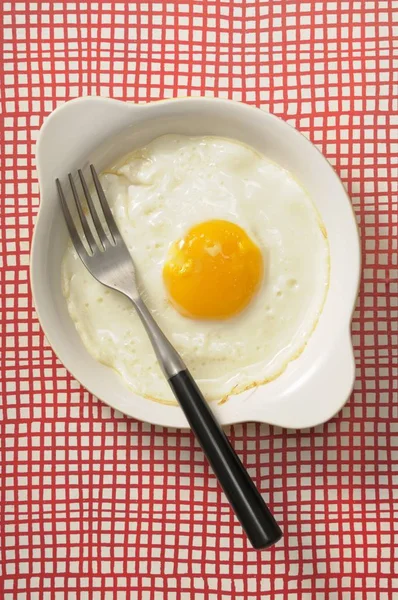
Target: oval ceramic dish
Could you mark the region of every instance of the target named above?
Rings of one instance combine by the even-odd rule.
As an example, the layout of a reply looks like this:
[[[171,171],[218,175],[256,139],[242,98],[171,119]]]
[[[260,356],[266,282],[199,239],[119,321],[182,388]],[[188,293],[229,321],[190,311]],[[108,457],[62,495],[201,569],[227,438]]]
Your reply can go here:
[[[55,179],[93,162],[99,172],[127,153],[166,133],[228,137],[246,143],[291,172],[309,193],[321,216],[328,233],[331,265],[330,285],[325,304],[317,326],[303,353],[274,381],[230,398],[222,405],[212,404],[216,415],[222,425],[246,421],[258,421],[291,428],[309,427],[326,421],[339,411],[350,395],[354,381],[355,368],[350,330],[351,319],[357,294],[360,274],[360,250],[358,232],[350,201],[339,178],[326,160],[308,140],[280,119],[256,108],[226,100],[202,98],[185,98],[138,105],[103,98],[87,97],[70,101],[53,112],[42,127],[37,148],[37,163],[39,176],[41,203],[34,236],[31,259],[31,280],[36,309],[45,334],[58,357],[75,378],[92,393],[111,406],[135,418],[155,424],[173,427],[186,427],[187,423],[180,408],[151,401],[134,394],[115,371],[95,361],[85,349],[70,317],[61,291],[61,263],[68,237],[56,192]]]

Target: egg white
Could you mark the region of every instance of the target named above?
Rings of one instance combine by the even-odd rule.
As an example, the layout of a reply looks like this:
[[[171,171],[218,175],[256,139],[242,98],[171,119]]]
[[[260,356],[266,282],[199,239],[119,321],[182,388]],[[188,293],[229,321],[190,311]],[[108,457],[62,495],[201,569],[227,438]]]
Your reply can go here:
[[[118,225],[135,263],[141,292],[159,325],[182,356],[208,400],[220,400],[231,394],[274,378],[302,351],[315,326],[324,302],[329,279],[329,253],[325,230],[309,197],[292,175],[252,149],[235,141],[220,138],[167,135],[157,139],[126,157],[111,170],[101,175],[101,181]],[[162,270],[170,245],[185,234],[192,226],[211,219],[223,219],[239,224],[260,248],[264,259],[265,271],[261,288],[246,310],[236,317],[223,321],[200,321],[183,317],[171,306],[163,283]],[[71,317],[89,353],[99,361],[117,370],[128,385],[138,394],[165,402],[175,401],[157,362],[148,338],[129,300],[99,284],[88,272],[70,243],[65,255],[62,268],[63,290]]]

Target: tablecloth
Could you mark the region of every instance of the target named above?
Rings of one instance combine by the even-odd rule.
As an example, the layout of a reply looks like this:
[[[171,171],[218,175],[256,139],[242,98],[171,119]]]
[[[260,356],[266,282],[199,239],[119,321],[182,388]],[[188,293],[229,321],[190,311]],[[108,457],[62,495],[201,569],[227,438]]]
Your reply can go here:
[[[398,117],[394,76],[397,72],[397,1],[230,0],[143,2],[98,2],[2,2],[1,116],[3,133],[1,155],[1,311],[2,369],[0,556],[2,597],[6,599],[72,599],[205,600],[398,598],[398,544],[397,203]],[[284,540],[267,552],[252,551],[191,434],[143,424],[114,411],[86,392],[62,367],[43,336],[34,311],[29,284],[29,250],[39,199],[34,153],[38,131],[49,112],[72,97],[91,94],[141,102],[181,95],[222,96],[256,105],[287,120],[317,145],[340,175],[351,197],[362,236],[363,278],[352,330],[358,371],[354,392],[344,409],[327,424],[305,431],[283,430],[263,424],[241,424],[227,429],[232,441],[284,529]]]

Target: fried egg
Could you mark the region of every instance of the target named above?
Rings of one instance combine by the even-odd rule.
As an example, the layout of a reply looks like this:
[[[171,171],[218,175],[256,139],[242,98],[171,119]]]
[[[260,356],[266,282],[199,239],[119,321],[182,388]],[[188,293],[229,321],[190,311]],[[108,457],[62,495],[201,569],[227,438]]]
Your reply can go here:
[[[329,277],[329,251],[325,229],[310,198],[291,174],[248,146],[223,138],[167,135],[128,155],[111,169],[101,174],[101,182],[120,230],[135,263],[140,292],[157,322],[181,355],[208,400],[218,400],[273,379],[283,372],[289,362],[301,353],[317,323],[326,296]],[[174,402],[173,395],[161,371],[144,329],[130,301],[119,293],[106,288],[92,278],[69,243],[62,265],[62,285],[70,315],[87,350],[95,359],[117,371],[132,390],[142,396],[165,402]]]

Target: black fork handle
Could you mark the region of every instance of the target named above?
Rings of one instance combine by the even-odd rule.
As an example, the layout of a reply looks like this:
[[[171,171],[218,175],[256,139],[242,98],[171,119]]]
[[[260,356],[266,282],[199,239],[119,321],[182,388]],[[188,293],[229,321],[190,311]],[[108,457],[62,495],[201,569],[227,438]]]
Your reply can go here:
[[[169,378],[170,385],[187,419],[226,495],[251,543],[255,549],[265,549],[279,541],[282,536],[282,532],[249,475],[214,416],[212,412],[188,370],[184,370]]]

